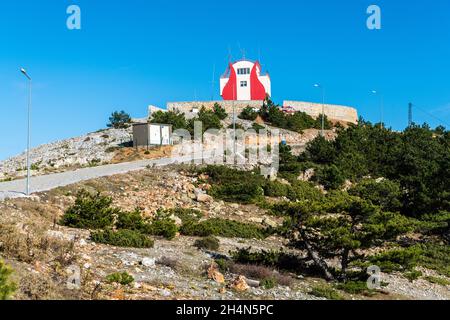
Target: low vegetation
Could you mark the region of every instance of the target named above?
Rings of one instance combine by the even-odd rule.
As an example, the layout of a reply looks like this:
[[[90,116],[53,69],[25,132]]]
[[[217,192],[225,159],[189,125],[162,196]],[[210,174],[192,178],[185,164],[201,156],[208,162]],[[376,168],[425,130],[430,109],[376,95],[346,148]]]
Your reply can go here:
[[[229,238],[265,239],[269,235],[268,230],[253,224],[218,218],[214,218],[198,222],[193,222],[193,221],[183,224],[180,230],[181,234],[189,236],[197,236],[201,237],[218,236]]]
[[[128,285],[134,282],[134,278],[126,272],[118,273],[120,272],[116,273],[113,273],[109,275],[106,277],[106,281],[110,283],[115,283],[123,285]]]
[[[82,190],[78,192],[74,205],[67,209],[60,222],[63,225],[74,228],[89,229],[99,229],[113,227],[115,216],[119,214],[120,210],[111,207],[112,198],[103,196],[99,193],[91,193],[85,190]]]
[[[259,117],[272,126],[289,130],[301,133],[306,129],[321,129],[322,125],[322,116],[316,119],[303,112],[295,112],[291,114],[285,113],[279,105],[274,104],[270,98],[267,98],[264,102],[262,107],[258,111],[249,106],[242,110],[238,117],[244,120],[254,121]],[[333,127],[331,122],[324,116],[324,129],[330,129]]]
[[[317,285],[312,287],[310,292],[308,292],[312,295],[320,298],[324,298],[328,300],[344,300],[344,296],[341,294],[336,290],[329,285],[325,284],[326,285]]]
[[[5,300],[11,297],[13,293],[14,293],[16,289],[16,285],[10,280],[10,276],[12,272],[12,271],[8,266],[7,267],[1,259],[0,262],[0,300]]]
[[[213,236],[207,236],[209,237],[202,238],[195,241],[194,246],[200,249],[214,250],[215,251],[219,249],[220,245],[220,240]]]
[[[154,245],[154,241],[148,236],[139,232],[131,230],[122,229],[116,231],[110,230],[106,230],[96,231],[91,233],[91,240],[98,243],[106,244],[119,247],[147,248],[152,248]]]
[[[183,113],[175,111],[171,111],[165,112],[161,111],[155,112],[150,120],[151,123],[156,123],[169,124],[173,126],[173,130],[184,129],[188,131],[192,134],[194,133],[195,122],[202,122],[202,133],[210,129],[222,129],[222,125],[221,121],[225,119],[228,115],[225,110],[219,104],[215,104],[212,110],[209,110],[204,107],[200,109],[196,117],[188,120]]]

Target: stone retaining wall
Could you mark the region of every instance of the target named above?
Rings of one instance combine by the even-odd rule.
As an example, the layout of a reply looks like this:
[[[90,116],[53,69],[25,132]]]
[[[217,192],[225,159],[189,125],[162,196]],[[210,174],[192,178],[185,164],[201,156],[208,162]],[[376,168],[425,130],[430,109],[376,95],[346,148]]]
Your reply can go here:
[[[201,101],[179,102],[171,102],[167,103],[167,111],[178,111],[184,113],[188,119],[195,116],[194,110],[199,110],[203,106],[208,109],[212,109],[215,103],[217,103],[225,109],[227,113],[231,115],[233,112],[233,104],[235,109],[236,115],[240,114],[243,109],[248,106],[259,109],[263,105],[263,101],[256,101]],[[330,121],[337,121],[345,123],[352,123],[356,124],[358,120],[357,110],[351,107],[345,106],[325,104],[324,111]],[[322,112],[322,104],[309,102],[295,101],[284,101],[283,106],[286,107],[288,106],[294,108],[292,110],[304,112],[316,119]]]
[[[178,111],[187,115],[185,116],[193,115],[193,110],[196,109],[201,110],[199,109],[203,106],[208,109],[212,109],[215,103],[217,103],[226,110],[226,111],[230,116],[233,112],[233,104],[237,115],[241,113],[242,110],[248,106],[259,109],[263,105],[263,101],[255,100],[257,101],[233,101],[215,101],[202,101],[180,102],[171,102],[167,103],[167,111]]]
[[[356,124],[358,120],[357,110],[354,108],[346,106],[324,104],[324,112],[329,120],[336,121],[352,123]],[[284,101],[283,106],[286,107],[292,107],[296,111],[300,111],[306,113],[314,118],[318,118],[322,112],[322,104],[318,103],[307,102],[297,101]]]

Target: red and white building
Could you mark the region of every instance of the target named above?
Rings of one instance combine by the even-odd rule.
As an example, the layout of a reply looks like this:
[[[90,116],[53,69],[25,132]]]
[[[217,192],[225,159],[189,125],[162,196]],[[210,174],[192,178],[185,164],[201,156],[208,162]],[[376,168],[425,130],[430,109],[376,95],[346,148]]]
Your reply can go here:
[[[224,100],[250,101],[255,100],[264,100],[267,95],[271,96],[271,82],[269,74],[262,74],[260,63],[258,61],[254,62],[247,60],[241,60],[233,63],[230,63],[225,73],[220,80],[220,94]]]

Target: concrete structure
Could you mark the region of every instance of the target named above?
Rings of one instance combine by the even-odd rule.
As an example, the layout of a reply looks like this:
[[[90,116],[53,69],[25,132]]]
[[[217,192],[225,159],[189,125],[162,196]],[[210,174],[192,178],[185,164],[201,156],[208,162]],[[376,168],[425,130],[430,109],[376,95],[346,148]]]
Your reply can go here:
[[[224,100],[228,101],[231,100],[243,101],[258,100],[264,100],[267,95],[271,96],[271,82],[269,74],[262,74],[260,63],[258,61],[254,62],[247,60],[241,60],[233,63],[230,63],[227,69],[220,79],[220,94]]]
[[[133,125],[133,147],[147,147],[151,146],[172,145],[172,126],[163,124],[137,123]]]
[[[152,114],[157,112],[160,111],[165,112],[168,110],[164,109],[163,109],[153,105],[149,105],[148,108],[148,114],[149,118],[150,118]]]
[[[237,116],[239,115],[243,109],[249,106],[253,108],[260,109],[263,104],[264,100],[254,100],[252,101],[202,101],[180,102],[169,102],[167,105],[167,110],[171,111],[184,113],[187,118],[191,118],[195,117],[199,110],[203,107],[209,110],[213,108],[216,103],[226,110],[229,115],[232,115],[233,111],[233,105]]]
[[[335,122],[350,123],[357,124],[358,118],[357,110],[354,108],[346,106],[335,105],[325,104],[324,108],[324,112],[328,119]],[[314,118],[318,118],[322,112],[322,103],[317,103],[298,101],[283,101],[283,107],[286,112],[304,112]]]

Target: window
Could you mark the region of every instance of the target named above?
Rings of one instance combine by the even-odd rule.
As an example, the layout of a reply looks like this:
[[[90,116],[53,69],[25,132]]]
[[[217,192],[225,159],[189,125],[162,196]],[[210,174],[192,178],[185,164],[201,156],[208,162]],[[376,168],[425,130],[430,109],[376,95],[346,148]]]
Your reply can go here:
[[[240,87],[247,87],[247,81],[241,81],[240,83]]]
[[[250,74],[250,68],[238,68],[237,73],[239,75],[245,75]]]

